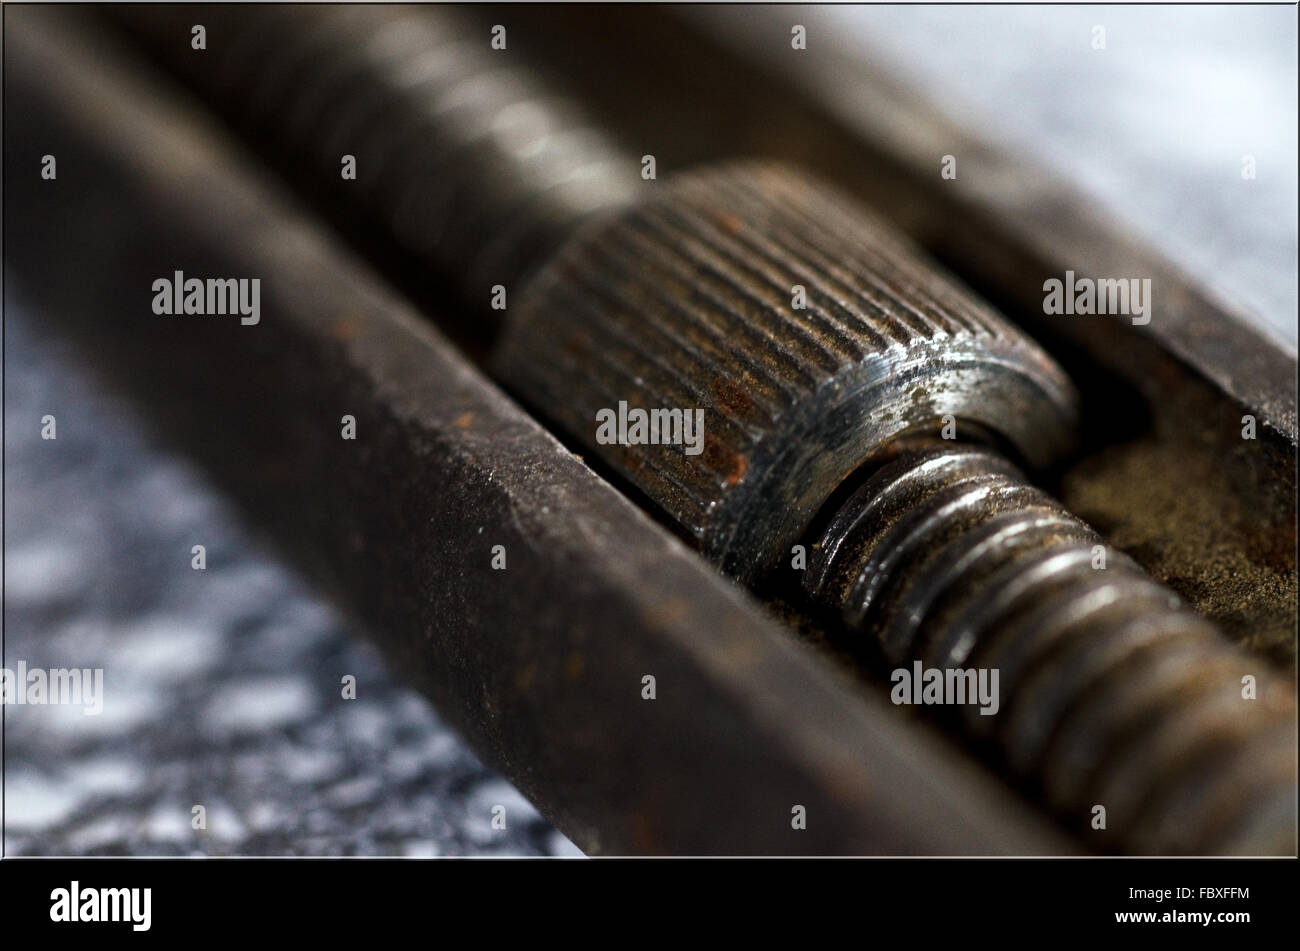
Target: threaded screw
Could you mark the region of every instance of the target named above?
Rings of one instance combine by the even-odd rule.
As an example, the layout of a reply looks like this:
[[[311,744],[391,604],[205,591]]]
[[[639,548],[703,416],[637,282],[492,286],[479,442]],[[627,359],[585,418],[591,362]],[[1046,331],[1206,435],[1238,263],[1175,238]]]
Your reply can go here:
[[[804,587],[815,600],[837,607],[850,631],[868,632],[891,665],[920,660],[928,669],[996,669],[1004,704],[994,717],[967,705],[960,725],[974,736],[994,741],[1008,765],[1037,785],[1080,831],[1094,804],[1106,807],[1105,847],[1126,842],[1136,851],[1205,854],[1255,854],[1285,851],[1291,845],[1288,807],[1294,800],[1294,696],[1278,678],[1263,675],[1254,700],[1243,697],[1243,675],[1259,676],[1260,664],[1229,645],[1214,628],[1122,554],[1106,551],[1093,531],[1024,479],[1001,455],[979,446],[948,444],[908,449],[870,475],[843,505],[814,547]],[[1243,757],[1243,749],[1270,751],[1267,759]]]

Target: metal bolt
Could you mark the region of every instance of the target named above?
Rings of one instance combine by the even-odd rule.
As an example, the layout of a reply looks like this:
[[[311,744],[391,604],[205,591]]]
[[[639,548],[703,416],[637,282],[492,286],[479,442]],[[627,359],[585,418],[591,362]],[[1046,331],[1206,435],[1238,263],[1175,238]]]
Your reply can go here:
[[[1040,466],[1067,446],[1074,417],[1073,392],[1062,374],[1035,344],[945,279],[852,201],[779,167],[743,165],[685,175],[639,203],[585,226],[537,276],[497,346],[495,372],[627,479],[730,574],[756,582],[779,570],[793,543],[806,542],[812,552],[803,587],[814,601],[838,610],[849,642],[888,665],[998,669],[1002,710],[951,718],[1036,786],[1099,851],[1283,854],[1294,849],[1295,710],[1293,690],[1218,632],[1024,477],[997,446]],[[664,446],[596,444],[593,413],[621,399],[638,406],[703,406],[708,448],[697,458]],[[791,305],[793,284],[805,287],[806,310]],[[958,441],[940,439],[945,417],[956,423]],[[1106,808],[1105,830],[1091,827],[1096,804]],[[1246,675],[1257,678],[1255,699],[1242,692]]]

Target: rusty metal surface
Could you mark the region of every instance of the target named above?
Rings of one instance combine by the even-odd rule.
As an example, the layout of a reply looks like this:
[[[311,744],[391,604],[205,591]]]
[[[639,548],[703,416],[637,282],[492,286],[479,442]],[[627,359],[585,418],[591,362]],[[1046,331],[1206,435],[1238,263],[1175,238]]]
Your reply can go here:
[[[74,12],[21,7],[7,12],[6,273],[94,352],[105,373],[168,435],[193,453],[304,570],[364,621],[392,664],[580,846],[591,852],[1038,853],[1072,850],[1030,808],[917,724],[899,720],[881,695],[852,686],[613,491],[492,387],[419,318],[264,181],[217,133],[159,90],[144,70],[73,28]],[[262,323],[158,317],[149,311],[151,281],[176,269],[195,274],[253,274],[263,278]],[[63,155],[57,188],[27,173],[46,150]],[[356,416],[358,440],[339,439],[342,413]],[[790,827],[793,804],[808,808],[807,830]],[[509,553],[506,571],[490,568],[492,544]],[[657,677],[658,700],[641,699],[645,674]]]
[[[632,483],[726,572],[751,580],[771,576],[801,540],[811,547],[806,591],[841,615],[859,652],[883,656],[882,672],[918,659],[930,668],[999,670],[1002,708],[998,716],[954,718],[978,737],[995,736],[1009,770],[1048,785],[1069,828],[1086,833],[1094,804],[1105,802],[1109,818],[1102,851],[1210,854],[1293,854],[1295,847],[1295,692],[1260,660],[1230,646],[1218,631],[1117,552],[1097,570],[1103,540],[996,454],[939,440],[944,418],[956,420],[955,439],[993,433],[1040,468],[1066,447],[1075,410],[1069,382],[1036,345],[923,263],[887,226],[793,169],[744,164],[679,175],[630,208],[589,221],[527,286],[503,333],[491,366],[535,406]],[[596,413],[622,400],[633,406],[702,406],[708,437],[696,457],[677,447],[601,443]],[[896,442],[926,433],[942,448],[897,453],[876,476],[853,475]],[[866,481],[841,505],[831,498],[849,476]],[[807,307],[791,305],[794,286],[806,287]],[[1242,696],[1245,676],[1258,680],[1257,698]],[[830,527],[808,534],[818,514]]]
[[[933,439],[899,451],[865,480],[838,510],[815,547],[805,582],[810,594],[838,606],[849,629],[871,643],[888,667],[921,662],[926,669],[998,671],[1000,706],[992,717],[976,705],[953,717],[968,734],[997,746],[1008,769],[1034,783],[1059,811],[1065,826],[1087,835],[1095,804],[1105,804],[1107,824],[1091,834],[1104,851],[1206,855],[1292,855],[1296,845],[1296,703],[1289,680],[1276,676],[1260,658],[1230,646],[1220,632],[1042,491],[995,451]],[[1248,697],[1242,689],[1249,677],[1258,689]]]
[[[893,436],[953,417],[998,433],[1021,457],[1042,468],[1068,451],[1078,411],[1072,385],[1030,340],[940,274],[885,223],[863,213],[844,196],[789,168],[753,162],[689,172],[647,187],[635,205],[591,221],[526,285],[490,360],[495,374],[641,490],[725,572],[752,582],[783,564],[837,487]],[[703,410],[704,442],[697,457],[661,445],[595,446],[595,413],[623,401],[633,407],[695,407]],[[804,288],[807,306],[792,307],[794,288]]]
[[[486,306],[496,285],[514,291],[583,217],[632,198],[639,183],[636,164],[587,117],[578,101],[550,85],[528,61],[488,49],[486,25],[464,7],[387,4],[223,5],[105,6],[104,12],[177,76],[182,77],[299,191],[307,195],[426,309],[446,311],[441,301],[454,294],[471,303],[462,326],[443,327],[473,349],[494,337],[502,313]],[[201,18],[211,37],[210,47],[197,57],[188,42],[190,24]],[[355,159],[355,179],[340,176],[342,155]]]
[[[1296,357],[1223,299],[1140,241],[1071,183],[935,105],[869,60],[823,47],[816,56],[770,78],[794,104],[802,97],[829,133],[809,163],[864,197],[1046,345],[1068,368],[1094,418],[1084,425],[1094,436],[1086,456],[1064,474],[1059,490],[1062,499],[1240,642],[1269,656],[1294,674],[1296,639]],[[1151,277],[1159,311],[1145,327],[1121,319],[1060,320],[1042,314],[1043,280],[1070,270],[1083,274]],[[713,35],[757,73],[759,60],[777,57],[782,36],[770,27],[791,18],[792,9],[772,7],[767,21],[715,10]],[[960,155],[961,171],[956,180],[940,182],[935,170],[942,154]],[[1247,442],[1239,437],[1245,413],[1260,421],[1259,439]]]
[[[501,378],[524,394],[538,412],[560,423],[573,438],[603,455],[610,466],[665,512],[671,522],[732,574],[751,579],[772,570],[792,541],[797,539],[841,480],[885,439],[883,435],[836,424],[837,399],[860,411],[859,385],[834,376],[828,385],[820,359],[833,361],[843,346],[855,347],[854,329],[837,326],[843,307],[845,273],[883,273],[904,288],[905,312],[915,305],[920,327],[901,322],[899,344],[917,334],[937,340],[917,361],[926,374],[949,358],[954,367],[998,366],[1003,371],[982,382],[935,377],[922,398],[888,402],[896,433],[950,410],[997,433],[1038,466],[1060,454],[1037,445],[1062,428],[1048,410],[1071,417],[1063,381],[1033,385],[1037,395],[1015,391],[1015,369],[1035,365],[1030,347],[1013,353],[988,355],[989,341],[1014,340],[1007,327],[967,351],[954,351],[949,338],[962,336],[963,321],[978,311],[967,298],[955,307],[956,321],[945,324],[945,308],[961,294],[886,255],[842,268],[844,218],[836,215],[836,199],[810,210],[802,208],[784,219],[759,215],[773,188],[761,186],[747,198],[743,183],[729,190],[726,177],[701,181],[693,200],[686,185],[662,186],[654,198],[636,202],[624,225],[611,227],[605,219],[590,223],[580,237],[524,291],[523,308],[512,315],[501,352],[492,362]],[[1257,447],[1229,439],[1237,427],[1225,425],[1224,411],[1246,391],[1222,374],[1189,372],[1184,336],[1192,332],[1185,318],[1197,312],[1198,292],[1149,254],[1144,257],[1113,230],[1097,224],[1110,254],[1119,246],[1126,261],[1138,260],[1154,276],[1162,299],[1174,302],[1163,311],[1156,345],[1118,321],[1069,326],[1064,333],[1029,316],[1041,297],[1042,270],[1016,294],[1010,291],[1003,261],[978,260],[953,254],[953,234],[966,234],[986,256],[993,247],[1005,255],[1044,254],[1051,246],[1039,237],[1009,251],[1000,247],[1005,238],[995,226],[990,240],[981,243],[974,238],[987,221],[960,204],[957,224],[938,217],[955,209],[930,186],[923,192],[919,173],[898,155],[899,144],[888,136],[899,129],[891,125],[882,132],[886,153],[873,155],[874,167],[888,169],[883,182],[873,179],[867,193],[965,273],[978,276],[981,289],[1022,318],[1080,377],[1087,407],[1094,414],[1140,403],[1150,414],[1118,428],[1091,417],[1082,461],[1065,473],[1061,483],[1102,515],[1103,527],[1112,530],[1163,578],[1192,591],[1193,602],[1212,616],[1228,621],[1238,639],[1255,627],[1255,646],[1285,657],[1286,620],[1294,617],[1294,598],[1287,602],[1286,499],[1268,482],[1286,467],[1286,419],[1268,399],[1258,399],[1248,407],[1259,409],[1266,435]],[[1226,458],[1247,484],[1247,491],[1268,503],[1241,509],[1247,514],[1218,534],[1219,545],[1190,552],[1185,537],[1196,530],[1160,523],[1158,531],[1134,544],[1130,531],[1143,514],[1133,506],[1119,512],[1107,507],[1116,486],[1106,484],[1116,452],[1153,444],[1167,450],[1172,443],[1195,459]],[[334,26],[289,33],[295,51],[292,83],[281,63],[254,59],[259,69],[247,80],[262,105],[265,126],[269,97],[279,103],[280,117],[299,137],[252,132],[252,140],[290,150],[292,164],[317,149],[306,122],[293,122],[292,115],[309,115],[330,98],[320,92],[339,86],[340,57],[321,55],[326,35],[339,51],[347,49],[349,30],[363,30],[362,50],[373,51],[387,28],[386,17],[366,11],[332,11],[321,18]],[[635,450],[603,450],[590,445],[593,409],[639,395],[644,403],[707,406],[715,425],[701,465],[658,451],[653,455]],[[1209,787],[1203,799],[1182,802],[1183,814],[1201,817],[1188,828],[1160,826],[1162,833],[1148,835],[1142,848],[1153,850],[1210,849],[1284,851],[1294,849],[1294,831],[1281,807],[1266,810],[1259,837],[1247,832],[1235,839],[1223,839],[1215,824],[1232,824],[1217,814],[1228,786]],[[1081,583],[1070,597],[1060,590],[1056,616],[1070,619],[1069,624],[1041,640],[1056,649],[1069,640],[1063,634],[1079,628],[1072,612],[1129,580],[1128,604],[1111,628],[1119,643],[1130,638],[1130,627],[1161,632],[1181,631],[1183,614],[1171,615],[1167,624],[1151,620],[1165,612],[1165,595],[1127,568],[1116,583],[1104,582],[1098,592]],[[529,167],[508,162],[506,180],[494,183],[491,173],[480,173],[455,144],[440,146],[442,125],[456,131],[455,94],[434,85],[417,88],[398,110],[424,116],[425,106],[440,119],[422,119],[438,155],[493,200],[531,178]],[[1172,775],[1202,754],[1175,744],[1159,755],[1142,759],[1147,778],[1135,767],[1121,773],[1133,791],[1128,800],[1101,779],[1097,781],[1129,806],[1122,817],[1130,830],[1139,804],[1150,810],[1152,797],[1181,795]],[[477,251],[474,232],[438,215],[420,221],[411,233],[420,258],[450,273]],[[243,99],[229,69],[207,74],[179,49],[174,23],[161,41],[157,28],[149,28],[152,43],[232,115],[243,115]],[[512,64],[510,69],[518,81],[499,98],[488,97],[478,124],[491,126],[488,113],[526,105],[546,114],[541,86]],[[351,95],[330,104],[335,112],[351,105],[362,115],[384,97],[365,90],[387,88],[382,68],[371,58]],[[786,285],[805,274],[814,299],[813,333],[799,320],[781,316]],[[1254,574],[1273,572],[1284,583],[1263,585],[1227,581],[1221,568],[1227,550],[1227,560],[1243,558]],[[776,126],[785,130],[798,98],[785,95],[773,111],[764,96],[751,97],[768,111],[760,124],[757,114],[748,117],[751,128]],[[1166,734],[1182,736],[1182,726],[1193,722],[1205,727],[1206,737],[1220,735],[1213,724],[1202,724],[1191,705],[1172,703],[1171,727],[1152,741],[1158,746]],[[867,289],[852,288],[868,302],[867,311],[889,313],[901,308],[887,283]],[[271,20],[236,24],[235,33],[275,45],[264,37],[275,32],[276,23]],[[1181,415],[1193,404],[1218,401],[1218,408],[1202,416],[1204,427],[1189,429]],[[907,102],[916,125],[903,131],[922,138],[935,130],[935,120]],[[842,177],[847,157],[867,151],[860,142],[829,162],[810,162]],[[776,341],[773,352],[757,352],[738,370],[731,357],[742,349]],[[1209,501],[1219,483],[1210,480],[1186,493],[1194,505]],[[582,216],[567,215],[560,229],[548,232],[548,240],[557,244]],[[1285,784],[1270,773],[1261,780],[1262,793],[1286,793]],[[1055,714],[1041,718],[1021,712],[1019,722],[1038,721],[1037,730],[1051,732]],[[1280,736],[1271,698],[1262,734]],[[1230,316],[1224,320],[1201,328],[1215,334],[1235,334]],[[1267,697],[1281,696],[1282,720],[1286,720],[1287,687],[1268,687]],[[365,200],[380,208],[379,218],[396,233],[392,215],[373,196]],[[566,122],[555,116],[542,123],[551,135],[563,132]],[[1043,705],[1069,708],[1066,693],[1049,694]],[[632,201],[634,190],[625,183],[617,191],[616,204]],[[828,222],[826,235],[811,234],[805,220]],[[838,245],[834,262],[823,261],[826,240]],[[1208,626],[1196,621],[1184,632],[1195,642],[1192,629],[1207,637]],[[742,136],[724,147],[744,150],[755,142]],[[1132,708],[1147,717],[1165,699]],[[1047,187],[1028,170],[1016,168],[1040,184],[1028,192],[1039,196]],[[869,334],[869,343],[883,345],[893,337],[886,325],[879,340]],[[1224,754],[1239,763],[1238,746],[1228,742]],[[602,141],[599,153],[614,162],[617,153]],[[657,333],[643,334],[647,310]],[[1017,753],[1022,770],[1037,755]],[[988,169],[976,167],[981,183],[994,176]],[[776,314],[780,328],[767,327],[762,320]],[[1021,207],[1006,211],[1020,227]],[[1209,669],[1218,648],[1203,651]],[[399,192],[408,193],[406,176],[398,176]],[[853,353],[848,365],[861,365],[863,353]],[[1117,378],[1125,385],[1117,392],[1106,391]],[[659,305],[672,311],[671,317],[660,320]],[[1240,655],[1228,651],[1234,665],[1246,662]],[[1179,742],[1198,741],[1196,729]],[[635,166],[631,154],[622,155],[626,167]],[[976,151],[989,164],[1002,160]],[[1263,375],[1276,384],[1276,367]],[[1262,636],[1257,630],[1262,619],[1270,626]],[[752,167],[745,178],[764,178]],[[1251,727],[1240,746],[1251,746]],[[856,433],[847,443],[836,434]],[[998,400],[999,386],[1012,387]],[[236,39],[232,51],[249,45]],[[1180,687],[1164,684],[1169,696]],[[610,312],[627,320],[610,322]],[[702,272],[714,283],[697,279]],[[1047,590],[1055,577],[1043,580]],[[1294,594],[1294,570],[1289,591]]]
[[[1041,343],[1068,372],[1084,406],[1080,451],[1048,484],[1054,494],[1240,642],[1294,672],[1296,629],[1296,357],[1112,220],[1072,184],[945,113],[879,66],[825,47],[793,63],[789,59],[789,9],[716,8],[703,18],[684,6],[530,8],[525,5],[493,10],[529,38],[525,54],[547,63],[549,79],[583,95],[583,105],[615,139],[643,151],[651,141],[662,171],[751,155],[796,164],[853,193]],[[1143,328],[1115,318],[1068,322],[1042,315],[1042,283],[1065,272],[1150,276],[1161,304],[1159,317]],[[962,173],[953,181],[938,178],[940,155],[959,154]],[[1241,417],[1248,413],[1261,422],[1258,440],[1241,440]],[[622,78],[617,87],[601,79],[615,72]]]

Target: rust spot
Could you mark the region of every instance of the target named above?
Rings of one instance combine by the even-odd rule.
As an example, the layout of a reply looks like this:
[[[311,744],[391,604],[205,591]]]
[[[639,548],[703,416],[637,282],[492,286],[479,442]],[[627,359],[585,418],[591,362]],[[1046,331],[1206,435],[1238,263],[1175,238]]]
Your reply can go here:
[[[331,335],[341,343],[347,343],[355,339],[359,332],[359,326],[355,317],[349,316],[344,316],[336,319],[330,329]]]
[[[752,402],[746,389],[735,381],[720,378],[711,381],[709,389],[718,409],[728,415],[738,418],[744,417],[750,414],[752,410]]]
[[[730,487],[739,484],[746,475],[748,468],[748,456],[743,452],[732,450],[715,437],[706,435],[704,451],[702,459],[708,470],[722,474],[723,485]]]
[[[455,419],[454,424],[458,429],[464,430],[469,428],[473,422],[473,413],[469,412],[464,412]]]
[[[579,330],[568,336],[563,343],[562,348],[565,353],[571,357],[577,358],[586,356],[590,349],[590,343],[588,335],[585,331]]]
[[[744,477],[747,472],[748,464],[747,456],[741,453],[735,453],[732,457],[732,467],[724,479],[724,484],[728,486],[733,486],[739,483]]]
[[[734,235],[741,233],[744,226],[742,220],[737,216],[730,214],[724,214],[719,217],[718,222],[723,229]]]

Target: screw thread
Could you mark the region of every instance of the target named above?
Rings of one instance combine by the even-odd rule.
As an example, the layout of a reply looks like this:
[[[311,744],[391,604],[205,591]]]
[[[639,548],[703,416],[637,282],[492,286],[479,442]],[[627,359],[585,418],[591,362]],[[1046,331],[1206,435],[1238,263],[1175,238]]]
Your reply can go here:
[[[398,8],[362,4],[294,7],[204,7],[201,16],[208,29],[208,50],[196,56],[187,44],[193,8],[159,12],[125,7],[112,12],[249,138],[270,153],[282,170],[368,218],[417,258],[459,283],[471,301],[482,303],[491,284],[516,284],[547,256],[576,223],[596,209],[628,200],[638,180],[636,163],[587,120],[575,103],[557,94],[511,50],[492,50],[488,28],[449,8]],[[342,181],[339,164],[346,153],[357,161],[356,181]]]
[[[873,472],[838,510],[815,546],[804,585],[812,597],[839,610],[850,631],[871,632],[870,650],[891,665],[920,661],[925,668],[998,670],[1000,709],[990,717],[969,703],[956,716],[965,732],[992,743],[1002,758],[1081,829],[1091,828],[1093,806],[1106,807],[1106,831],[1099,833],[1101,849],[1166,854],[1278,854],[1295,850],[1295,695],[1256,658],[1238,650],[1123,554],[1107,550],[1099,536],[1049,496],[1028,484],[1014,466],[990,449],[944,442],[903,451]],[[1246,699],[1243,676],[1255,677],[1255,699]]]

